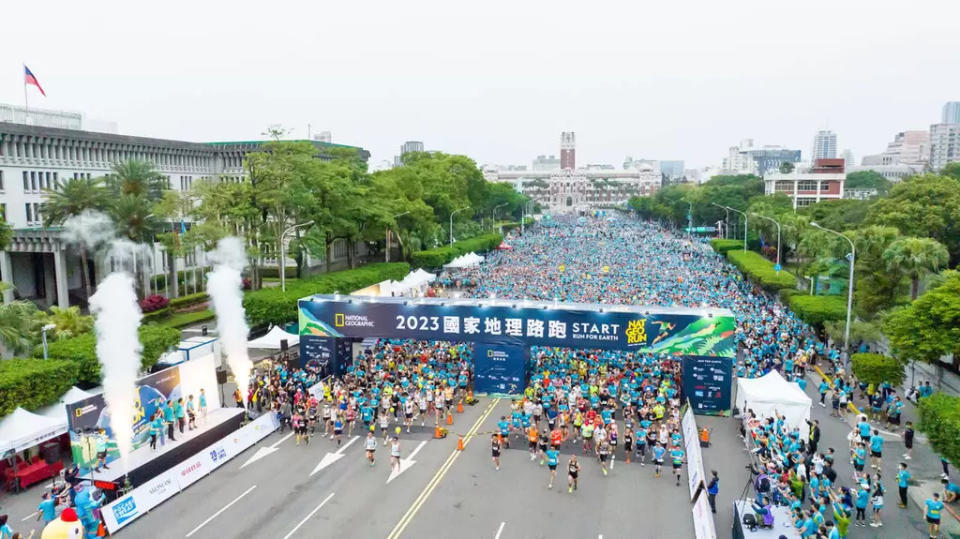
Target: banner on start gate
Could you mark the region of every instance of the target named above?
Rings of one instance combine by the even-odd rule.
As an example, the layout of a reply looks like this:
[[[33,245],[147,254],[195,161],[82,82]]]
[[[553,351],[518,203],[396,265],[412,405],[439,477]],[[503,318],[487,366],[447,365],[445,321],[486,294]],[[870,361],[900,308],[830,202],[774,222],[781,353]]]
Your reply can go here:
[[[520,394],[526,385],[525,375],[529,356],[529,348],[521,345],[475,343],[474,348],[474,388],[477,393]]]

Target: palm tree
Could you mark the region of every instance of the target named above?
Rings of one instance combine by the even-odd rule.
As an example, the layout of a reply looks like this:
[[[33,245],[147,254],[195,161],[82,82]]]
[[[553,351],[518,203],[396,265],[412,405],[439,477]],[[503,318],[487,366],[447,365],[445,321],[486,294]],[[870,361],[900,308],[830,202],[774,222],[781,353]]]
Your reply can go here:
[[[891,243],[883,253],[883,258],[887,265],[888,269],[900,271],[909,276],[911,280],[911,299],[915,300],[918,295],[920,278],[929,273],[938,271],[942,267],[946,266],[949,260],[949,254],[945,246],[931,238],[923,238],[910,237],[899,239]]]
[[[58,340],[72,337],[92,331],[94,326],[94,321],[92,316],[88,316],[82,315],[79,308],[75,306],[64,309],[54,306],[52,306],[49,313],[44,316],[43,324],[53,324],[55,327],[52,334],[53,340]]]
[[[45,191],[45,201],[43,207],[43,214],[46,227],[61,225],[69,218],[79,216],[85,212],[99,211],[105,208],[109,197],[105,188],[103,178],[84,178],[80,177],[67,180],[52,190]],[[88,269],[88,257],[87,246],[81,242],[79,246],[80,250],[82,272],[87,298],[92,296],[92,285]]]
[[[30,351],[36,342],[42,322],[41,313],[33,302],[22,300],[0,305],[0,353],[4,357],[10,357],[14,355]]]
[[[136,160],[119,161],[113,165],[110,177],[111,188],[121,195],[136,195],[143,196],[152,201],[156,201],[162,198],[163,191],[169,188],[168,179],[157,171],[151,162]]]

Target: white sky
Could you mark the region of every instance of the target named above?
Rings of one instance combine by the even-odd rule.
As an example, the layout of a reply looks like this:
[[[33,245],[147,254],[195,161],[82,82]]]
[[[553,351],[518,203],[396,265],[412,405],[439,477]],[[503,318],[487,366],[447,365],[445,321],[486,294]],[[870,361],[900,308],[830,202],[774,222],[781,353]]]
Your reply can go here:
[[[31,88],[31,106],[80,111],[91,117],[117,121],[121,133],[198,141],[258,139],[267,124],[280,123],[304,139],[308,128],[332,131],[334,142],[364,146],[373,153],[371,164],[394,156],[405,139],[423,140],[428,149],[467,154],[481,163],[528,164],[538,154],[559,154],[560,130],[576,131],[578,163],[622,163],[623,157],[687,160],[687,167],[715,164],[742,138],[800,149],[808,156],[814,131],[827,125],[838,133],[840,148],[852,148],[857,158],[881,151],[898,130],[925,129],[939,120],[943,102],[960,98],[960,0],[845,0],[489,1],[482,2],[346,0],[310,2],[266,1],[66,2],[3,2],[0,6],[0,102],[23,104],[22,62],[32,69],[49,95],[45,100]]]

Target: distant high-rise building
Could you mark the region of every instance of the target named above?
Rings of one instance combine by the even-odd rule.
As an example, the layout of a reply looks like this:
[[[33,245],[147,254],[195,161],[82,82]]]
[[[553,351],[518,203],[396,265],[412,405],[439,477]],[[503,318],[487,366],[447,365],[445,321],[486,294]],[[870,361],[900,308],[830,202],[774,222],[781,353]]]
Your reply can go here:
[[[960,123],[951,123],[949,124],[935,124],[931,126],[930,133],[930,166],[935,170],[940,170],[949,163],[956,162],[960,162]]]
[[[562,169],[576,169],[575,150],[575,132],[561,132],[561,153],[560,157]]]
[[[816,133],[813,144],[813,150],[811,158],[813,163],[820,159],[835,159],[837,156],[837,134],[829,130],[821,130]]]
[[[540,155],[533,161],[531,170],[536,171],[547,171],[556,170],[561,168],[561,160],[552,154],[548,156],[544,155]]]
[[[424,145],[422,141],[405,141],[401,147],[400,155],[394,157],[394,166],[398,167],[403,165],[403,155],[409,153],[420,152],[424,152]]]
[[[886,149],[883,153],[863,156],[862,165],[867,166],[909,164],[922,164],[928,162],[930,155],[930,131],[911,130],[897,133],[893,141],[889,143]]]
[[[770,172],[777,172],[784,162],[797,163],[801,160],[801,151],[788,149],[778,145],[755,146],[753,139],[743,139],[739,146],[733,146],[729,148],[727,157],[723,160],[722,174],[753,174],[764,176]]]
[[[960,101],[952,101],[945,103],[943,108],[941,124],[960,124]]]
[[[680,160],[660,160],[660,170],[661,174],[666,176],[669,180],[678,180],[684,176],[684,161]]]
[[[322,131],[313,137],[315,141],[319,142],[328,143],[332,143],[332,135],[330,131]]]

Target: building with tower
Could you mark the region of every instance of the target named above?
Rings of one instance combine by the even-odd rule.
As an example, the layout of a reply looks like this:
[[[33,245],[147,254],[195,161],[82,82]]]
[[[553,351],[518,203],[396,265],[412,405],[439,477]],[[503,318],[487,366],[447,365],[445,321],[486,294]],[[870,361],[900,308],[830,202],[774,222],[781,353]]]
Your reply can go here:
[[[576,168],[575,149],[575,133],[571,131],[572,132],[561,132],[561,153],[560,157],[562,169],[568,169],[572,170]]]

